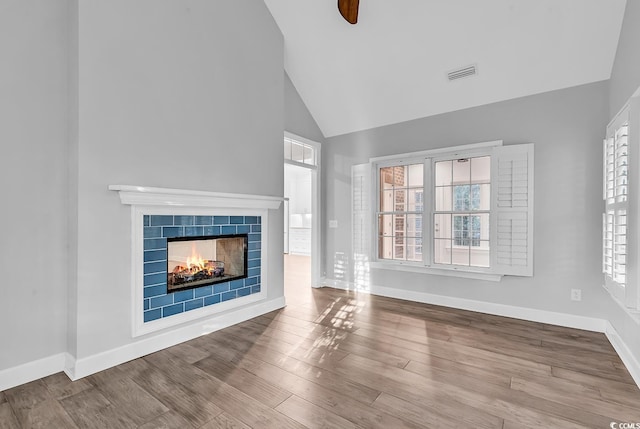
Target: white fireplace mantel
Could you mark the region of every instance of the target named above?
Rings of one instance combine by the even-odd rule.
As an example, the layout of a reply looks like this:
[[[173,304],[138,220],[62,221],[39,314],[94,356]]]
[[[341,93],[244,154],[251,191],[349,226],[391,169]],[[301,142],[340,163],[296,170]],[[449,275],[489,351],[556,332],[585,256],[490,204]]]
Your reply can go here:
[[[248,208],[277,210],[284,199],[280,197],[257,195],[190,190],[126,185],[110,185],[109,190],[118,192],[122,203],[126,205],[146,206],[203,207]]]
[[[175,327],[181,324],[212,316],[230,310],[252,304],[273,309],[282,307],[281,299],[274,303],[267,303],[268,274],[268,239],[269,213],[279,209],[284,198],[268,196],[201,191],[126,185],[110,185],[109,190],[118,192],[122,204],[131,206],[131,257],[132,292],[131,297],[132,337],[137,337],[167,328]],[[148,322],[144,322],[143,301],[144,297],[143,248],[144,234],[143,219],[145,215],[160,215],[245,216],[258,216],[262,218],[261,241],[263,247],[261,267],[261,291],[250,295],[188,311]],[[203,331],[211,331],[210,326]]]

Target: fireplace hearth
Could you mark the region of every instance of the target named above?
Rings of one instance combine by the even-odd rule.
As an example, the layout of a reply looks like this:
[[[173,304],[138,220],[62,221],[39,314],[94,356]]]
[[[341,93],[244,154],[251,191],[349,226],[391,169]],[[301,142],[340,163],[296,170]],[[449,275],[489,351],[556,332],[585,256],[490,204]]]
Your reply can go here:
[[[217,283],[246,278],[247,274],[248,234],[235,234],[233,235],[167,238],[167,293],[199,287]]]

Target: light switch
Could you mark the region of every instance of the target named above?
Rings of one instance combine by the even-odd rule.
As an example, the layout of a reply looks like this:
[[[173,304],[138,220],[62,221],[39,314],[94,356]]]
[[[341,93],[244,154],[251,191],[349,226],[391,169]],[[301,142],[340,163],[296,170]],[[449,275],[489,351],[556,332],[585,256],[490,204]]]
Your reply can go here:
[[[336,220],[329,220],[329,228],[338,228],[338,221]]]

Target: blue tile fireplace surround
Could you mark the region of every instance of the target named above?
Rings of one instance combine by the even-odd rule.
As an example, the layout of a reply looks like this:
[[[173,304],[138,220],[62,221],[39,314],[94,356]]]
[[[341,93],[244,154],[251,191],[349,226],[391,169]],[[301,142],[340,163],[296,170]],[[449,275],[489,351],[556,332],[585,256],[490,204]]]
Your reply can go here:
[[[258,293],[261,291],[261,263],[262,257],[261,216],[173,215],[145,215],[142,217],[143,229],[143,302],[139,303],[143,308],[145,324],[151,322]],[[231,234],[248,234],[247,277],[242,279],[228,281],[167,293],[167,239],[181,237],[223,236]]]

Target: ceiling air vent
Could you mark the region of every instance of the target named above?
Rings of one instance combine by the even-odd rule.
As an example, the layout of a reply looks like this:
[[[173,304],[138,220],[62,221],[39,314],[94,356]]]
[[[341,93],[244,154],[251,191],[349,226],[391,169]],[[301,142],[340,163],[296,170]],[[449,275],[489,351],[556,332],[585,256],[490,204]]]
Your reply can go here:
[[[465,67],[448,72],[448,80],[451,81],[472,76],[477,74],[477,70],[476,65],[471,65]]]

